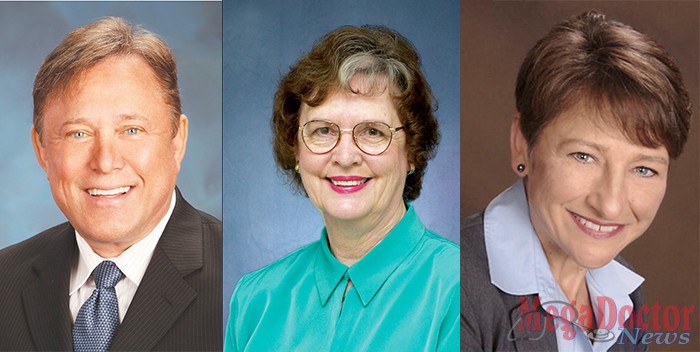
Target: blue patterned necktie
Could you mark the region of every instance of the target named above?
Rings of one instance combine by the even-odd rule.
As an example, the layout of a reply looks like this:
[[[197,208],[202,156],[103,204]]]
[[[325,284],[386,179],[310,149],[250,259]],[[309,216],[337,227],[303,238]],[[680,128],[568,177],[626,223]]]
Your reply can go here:
[[[74,351],[107,351],[119,326],[119,312],[115,286],[121,279],[123,274],[113,261],[103,261],[93,270],[92,274],[96,287],[89,299],[81,306],[74,325],[72,334]]]

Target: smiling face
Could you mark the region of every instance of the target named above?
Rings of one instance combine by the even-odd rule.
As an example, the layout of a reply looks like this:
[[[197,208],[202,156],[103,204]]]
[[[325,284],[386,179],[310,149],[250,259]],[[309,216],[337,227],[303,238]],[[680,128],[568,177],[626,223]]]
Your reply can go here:
[[[649,148],[631,142],[616,125],[605,123],[606,119],[582,102],[559,115],[543,130],[534,146],[529,152],[515,119],[512,131],[513,158],[516,163],[525,161],[527,176],[525,181],[532,224],[552,266],[565,259],[572,259],[581,267],[591,269],[600,267],[611,261],[625,247],[640,236],[650,225],[662,201],[665,192],[669,165],[669,157],[665,147]]]
[[[165,102],[152,70],[142,59],[130,56],[119,56],[105,59],[78,77],[67,93],[52,98],[46,105],[41,138],[33,129],[33,141],[38,160],[47,174],[53,196],[58,206],[70,222],[98,254],[107,257],[117,255],[150,233],[167,211],[186,146],[187,132],[187,119],[181,115],[177,136],[172,136],[171,111]]]
[[[314,154],[305,146],[300,132],[297,137],[297,157],[299,164],[299,170],[305,190],[313,204],[320,210],[327,226],[332,223],[347,221],[365,223],[366,227],[393,226],[398,214],[402,215],[405,210],[402,197],[408,167],[405,131],[395,132],[389,148],[381,154],[374,156],[363,153],[353,141],[351,129],[358,124],[367,121],[380,121],[391,127],[399,127],[401,123],[387,88],[380,94],[360,95],[345,91],[340,91],[330,94],[321,105],[314,107],[302,104],[299,124],[303,125],[311,120],[324,120],[336,123],[343,131],[340,140],[333,150],[324,154]]]

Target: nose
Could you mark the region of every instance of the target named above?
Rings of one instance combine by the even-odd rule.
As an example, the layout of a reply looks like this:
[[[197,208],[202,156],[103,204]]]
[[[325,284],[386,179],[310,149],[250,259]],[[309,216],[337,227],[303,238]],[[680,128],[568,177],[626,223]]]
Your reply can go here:
[[[342,166],[349,166],[361,163],[362,159],[362,152],[356,144],[352,135],[352,129],[341,129],[339,142],[332,151],[332,161]]]
[[[604,220],[612,220],[619,219],[619,216],[623,214],[628,204],[626,179],[624,170],[606,170],[606,172],[601,173],[597,179],[592,185],[592,188],[587,199],[588,204],[595,209],[599,216]]]
[[[120,154],[116,138],[102,135],[97,135],[93,145],[93,154],[91,160],[91,168],[95,171],[102,173],[109,173],[115,170],[121,169],[123,165],[123,161]]]

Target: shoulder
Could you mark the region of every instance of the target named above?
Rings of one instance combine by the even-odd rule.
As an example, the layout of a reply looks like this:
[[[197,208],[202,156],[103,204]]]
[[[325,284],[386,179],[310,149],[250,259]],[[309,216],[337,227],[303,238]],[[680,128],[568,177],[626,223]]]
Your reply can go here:
[[[428,273],[429,279],[436,288],[443,287],[450,287],[458,291],[459,281],[459,245],[442,237],[426,228],[423,234],[412,253],[401,266],[408,268],[408,271],[400,271],[400,272],[412,275],[417,272]]]
[[[483,212],[479,212],[461,219],[460,230],[461,252],[460,250],[461,272],[462,280],[471,281],[475,284],[489,283],[490,287],[490,276],[488,270],[488,259],[485,246],[483,222]]]
[[[468,240],[474,239],[476,237],[481,237],[483,241],[483,221],[484,211],[475,213],[468,216],[464,217],[460,220],[460,224],[461,240],[465,240],[466,235],[471,238],[466,238]]]
[[[234,292],[234,300],[237,295],[240,299],[251,295],[258,291],[274,290],[280,283],[281,279],[290,280],[294,280],[294,276],[301,276],[307,274],[309,267],[315,259],[320,243],[317,241],[298,249],[273,263],[243,276],[239,281]]]
[[[53,257],[57,257],[69,252],[65,250],[70,245],[70,241],[74,242],[74,238],[68,235],[73,230],[68,223],[63,223],[42,232],[30,238],[1,250],[0,251],[0,282],[4,283],[0,287],[0,292],[7,294],[11,292],[16,292],[23,289],[33,281],[37,275],[34,268],[36,264],[49,260]],[[53,251],[50,255],[46,255],[48,251]]]
[[[223,232],[222,222],[218,219],[211,215],[205,212],[200,210],[196,210],[200,217],[201,221],[202,229],[204,234],[209,236],[216,240],[222,244]]]
[[[201,233],[202,239],[205,243],[211,243],[210,247],[216,250],[220,251],[222,247],[223,235],[222,236],[223,229],[222,222],[215,217],[194,207],[187,201],[178,188],[176,188],[176,199],[175,208],[171,214],[168,226],[177,232]]]
[[[73,228],[66,222],[43,231],[23,241],[0,250],[0,273],[14,270],[12,268],[28,263],[32,263],[48,247],[55,245],[56,241],[63,239],[58,236],[65,236],[65,232],[69,231]]]
[[[215,217],[207,213],[196,208],[187,201],[178,188],[176,188],[176,202],[175,209],[171,217],[183,218],[192,222],[196,221],[202,224],[203,227],[213,230],[217,230],[218,234],[221,235],[222,229],[222,222]]]
[[[438,235],[430,230],[426,229],[423,237],[424,247],[429,250],[430,250],[432,254],[439,258],[447,260],[459,260],[459,245]]]
[[[505,294],[492,284],[489,272],[488,259],[485,246],[483,226],[483,212],[479,212],[461,219],[460,233],[461,249],[460,253],[461,329],[461,343],[471,348],[482,349],[505,348],[502,339],[507,332],[510,325],[510,319],[509,312],[514,308],[513,304],[517,302],[516,297]]]
[[[210,226],[217,227],[221,228],[222,224],[220,220],[213,216],[203,211],[199,210],[197,210],[201,218],[203,224]]]

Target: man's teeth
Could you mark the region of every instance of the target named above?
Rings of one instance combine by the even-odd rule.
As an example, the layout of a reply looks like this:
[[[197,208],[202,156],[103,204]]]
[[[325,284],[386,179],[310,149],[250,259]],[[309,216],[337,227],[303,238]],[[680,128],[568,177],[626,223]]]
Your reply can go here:
[[[131,187],[130,186],[126,186],[124,187],[120,187],[113,189],[106,190],[100,189],[88,189],[87,192],[92,196],[111,196],[121,194],[123,194],[129,191]]]
[[[577,221],[588,228],[598,232],[611,232],[617,229],[620,226],[609,226],[599,225],[578,216],[576,216]]]
[[[344,187],[350,187],[359,185],[364,183],[369,179],[365,178],[364,179],[354,180],[343,180],[345,181],[331,179],[331,181],[334,185]]]

